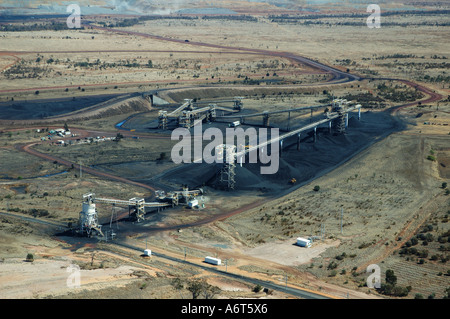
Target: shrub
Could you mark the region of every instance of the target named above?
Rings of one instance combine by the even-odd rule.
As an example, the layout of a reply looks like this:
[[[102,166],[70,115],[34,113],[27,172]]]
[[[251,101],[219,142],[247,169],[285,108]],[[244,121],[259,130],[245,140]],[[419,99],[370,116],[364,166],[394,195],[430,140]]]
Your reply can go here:
[[[427,250],[424,250],[420,251],[417,255],[421,258],[427,258],[428,256],[428,252]]]
[[[342,260],[347,256],[345,252],[340,255],[337,255],[335,258],[335,259],[340,260]]]
[[[392,284],[386,283],[381,283],[380,291],[381,293],[386,295],[390,295],[392,294],[393,286]]]
[[[165,159],[166,159],[167,156],[165,152],[161,152],[163,153],[160,153],[160,155],[158,159],[158,160],[162,160],[161,161]]]
[[[337,275],[337,271],[336,270],[332,270],[329,276],[330,277],[335,277]]]
[[[449,287],[445,290],[446,294],[443,298],[444,299],[450,299],[450,287]]]
[[[395,286],[395,285],[397,281],[397,277],[395,275],[393,270],[388,269],[386,272],[385,279],[387,283],[393,285],[391,286]]]
[[[336,263],[333,261],[326,267],[330,270],[337,268],[337,263]]]
[[[261,291],[262,290],[262,286],[258,284],[259,285],[257,285],[253,288],[253,292],[257,293]]]
[[[316,185],[317,186],[314,186],[313,190],[317,192],[320,190],[320,186]]]
[[[401,297],[407,296],[409,292],[407,288],[398,286],[395,286],[392,291],[392,295],[396,296]]]
[[[32,255],[34,254],[28,253],[26,257],[26,261],[29,262],[33,262],[34,260],[34,256]]]

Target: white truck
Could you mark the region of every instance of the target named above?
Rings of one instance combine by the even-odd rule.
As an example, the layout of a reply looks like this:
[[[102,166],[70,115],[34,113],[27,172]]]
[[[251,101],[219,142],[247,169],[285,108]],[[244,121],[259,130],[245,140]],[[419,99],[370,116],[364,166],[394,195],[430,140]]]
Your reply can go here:
[[[215,265],[221,265],[221,260],[217,258],[207,256],[206,258],[205,256],[205,262],[208,263]]]
[[[297,245],[301,247],[303,247],[310,248],[312,244],[310,239],[307,239],[299,237],[297,239]]]

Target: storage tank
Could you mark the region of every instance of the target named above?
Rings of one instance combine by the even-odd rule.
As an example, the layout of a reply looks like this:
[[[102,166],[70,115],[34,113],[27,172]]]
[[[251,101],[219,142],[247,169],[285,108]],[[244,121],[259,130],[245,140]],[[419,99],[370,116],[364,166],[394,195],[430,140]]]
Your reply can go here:
[[[301,247],[307,247],[307,248],[311,247],[311,240],[299,237],[297,239],[297,245]]]
[[[82,209],[81,216],[83,223],[83,224],[92,225],[94,221],[95,222],[96,222],[97,216],[96,207],[95,203],[88,203],[84,202],[82,205]]]
[[[205,262],[208,263],[215,265],[221,265],[221,260],[217,258],[207,256],[205,259]]]
[[[91,201],[87,201],[89,202],[83,202],[82,206],[82,210],[80,213],[80,230],[82,233],[86,233],[90,235],[92,230],[97,228],[99,226],[98,223],[98,216],[95,204]]]

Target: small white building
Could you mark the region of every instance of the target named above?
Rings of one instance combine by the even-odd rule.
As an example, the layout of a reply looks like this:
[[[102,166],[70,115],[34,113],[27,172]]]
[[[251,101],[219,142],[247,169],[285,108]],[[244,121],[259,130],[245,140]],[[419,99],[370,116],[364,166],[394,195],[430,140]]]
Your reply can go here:
[[[217,258],[207,256],[206,258],[205,256],[205,262],[208,263],[215,265],[221,265],[221,260]]]
[[[152,253],[150,249],[145,249],[144,252],[144,256],[151,256]]]
[[[301,247],[305,247],[307,248],[311,247],[312,244],[310,239],[307,239],[299,237],[297,239],[297,245]]]

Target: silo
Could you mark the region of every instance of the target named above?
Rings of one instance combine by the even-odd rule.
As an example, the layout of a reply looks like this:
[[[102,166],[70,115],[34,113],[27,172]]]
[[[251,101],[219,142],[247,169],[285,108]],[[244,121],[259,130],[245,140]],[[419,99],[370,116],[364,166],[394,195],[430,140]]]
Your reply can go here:
[[[80,216],[79,220],[80,224],[80,231],[82,235],[86,233],[89,237],[93,229],[98,229],[98,215],[95,204],[92,199],[93,199],[93,195],[88,195],[84,197],[85,201],[82,204],[82,211],[80,212]]]

